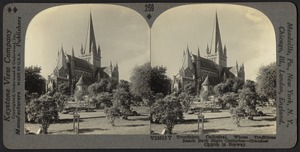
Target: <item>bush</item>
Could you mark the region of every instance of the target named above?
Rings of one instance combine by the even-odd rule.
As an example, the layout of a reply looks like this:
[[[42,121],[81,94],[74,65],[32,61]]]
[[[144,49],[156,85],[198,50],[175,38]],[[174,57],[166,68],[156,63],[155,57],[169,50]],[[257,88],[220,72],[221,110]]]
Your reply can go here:
[[[108,107],[110,108],[106,108],[105,111],[106,117],[109,121],[109,123],[113,126],[115,126],[115,119],[119,117],[121,114],[119,109],[115,107]]]
[[[179,98],[180,101],[183,107],[184,111],[184,112],[188,112],[189,111],[191,106],[193,103],[193,97],[186,93],[181,93],[178,98]]]
[[[175,124],[183,120],[183,111],[182,106],[180,102],[176,96],[169,95],[165,97],[166,98],[156,100],[154,104],[152,105],[150,115],[152,116],[150,117],[155,117],[159,122],[165,124],[166,126],[167,132],[171,134]]]
[[[47,134],[48,133],[48,129],[51,123],[54,121],[58,120],[58,115],[57,106],[55,102],[52,97],[47,95],[44,95],[40,97],[41,98],[31,100],[29,105],[27,109],[26,108],[28,116],[36,122],[40,124],[41,124],[43,134]]]

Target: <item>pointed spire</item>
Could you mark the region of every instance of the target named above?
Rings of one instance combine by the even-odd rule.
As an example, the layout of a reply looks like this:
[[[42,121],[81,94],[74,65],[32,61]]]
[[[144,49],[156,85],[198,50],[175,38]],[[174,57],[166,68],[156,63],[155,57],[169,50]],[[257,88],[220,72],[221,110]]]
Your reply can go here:
[[[76,84],[77,85],[84,85],[85,84],[83,80],[83,76],[82,75]]]
[[[74,48],[72,46],[72,57],[74,57]]]
[[[198,45],[198,58],[200,58],[200,50]]]
[[[83,45],[81,43],[81,49],[80,50],[81,54],[84,54],[85,52],[83,48]]]
[[[215,52],[218,53],[216,52],[222,53],[222,44],[220,30],[218,20],[218,16],[216,11],[216,35],[215,39],[216,37],[215,43],[215,47],[216,45],[215,50],[216,48]]]
[[[115,68],[118,69],[118,64],[117,62]]]
[[[112,62],[110,60],[110,67],[112,70]]]
[[[210,85],[209,79],[208,76],[207,76],[202,84],[202,86],[206,86]]]
[[[227,55],[227,49],[225,44],[224,47],[224,54]]]
[[[88,48],[88,53],[92,53],[96,54],[97,52],[96,53],[97,49],[96,51],[97,47],[96,49],[97,45],[96,47],[96,41],[93,25],[92,14],[90,11],[90,16],[89,25],[87,37],[85,47],[87,46]]]
[[[209,49],[208,43],[207,45],[207,49],[206,50],[207,54],[210,54],[211,52]]]
[[[98,54],[101,59],[101,54],[100,45],[98,45]]]

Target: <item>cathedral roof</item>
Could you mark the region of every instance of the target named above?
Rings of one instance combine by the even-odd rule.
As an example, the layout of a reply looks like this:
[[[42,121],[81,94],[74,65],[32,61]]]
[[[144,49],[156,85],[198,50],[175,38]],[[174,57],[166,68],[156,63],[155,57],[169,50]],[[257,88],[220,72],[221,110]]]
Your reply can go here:
[[[200,64],[201,68],[204,68],[216,71],[218,70],[215,63],[212,61],[208,59],[201,57],[200,58]],[[194,60],[198,59],[197,58],[197,55],[192,54],[194,55],[193,56]]]
[[[77,85],[84,85],[85,84],[83,80],[83,79],[82,75],[76,84]]]
[[[202,84],[203,86],[206,85],[210,85],[209,78],[208,76],[207,76]]]
[[[78,68],[84,69],[88,71],[92,71],[92,70],[89,63],[85,60],[75,57],[74,56],[75,67],[80,67]],[[67,53],[68,58],[71,59],[71,55],[68,55]]]

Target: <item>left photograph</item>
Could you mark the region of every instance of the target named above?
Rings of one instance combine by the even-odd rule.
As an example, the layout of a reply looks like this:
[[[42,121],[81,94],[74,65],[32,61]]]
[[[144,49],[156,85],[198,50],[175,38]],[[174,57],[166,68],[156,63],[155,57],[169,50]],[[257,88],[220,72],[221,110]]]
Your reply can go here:
[[[30,23],[26,32],[25,45],[25,100],[26,98],[24,131],[27,134],[31,135],[40,134],[115,134],[119,135],[142,134],[150,134],[149,108],[147,95],[141,94],[142,90],[150,90],[150,83],[149,85],[150,73],[146,71],[150,65],[150,29],[144,18],[132,9],[123,6],[103,4],[79,4],[77,5],[64,5],[50,8],[42,11],[33,18]]]

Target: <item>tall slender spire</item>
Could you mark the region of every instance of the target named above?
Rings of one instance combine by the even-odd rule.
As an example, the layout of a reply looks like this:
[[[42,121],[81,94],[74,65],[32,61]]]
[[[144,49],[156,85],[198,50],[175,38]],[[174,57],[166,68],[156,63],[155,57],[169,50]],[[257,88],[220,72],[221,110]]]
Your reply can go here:
[[[215,52],[223,53],[222,52],[222,44],[220,30],[218,20],[218,16],[216,11],[216,35],[215,40],[216,38],[215,43]]]
[[[89,27],[87,35],[87,38],[85,46],[85,48],[87,44],[88,46],[87,45],[88,52],[86,52],[86,47],[85,49],[85,53],[93,53],[97,54],[97,48],[95,35],[93,25],[92,14],[90,11]]]

